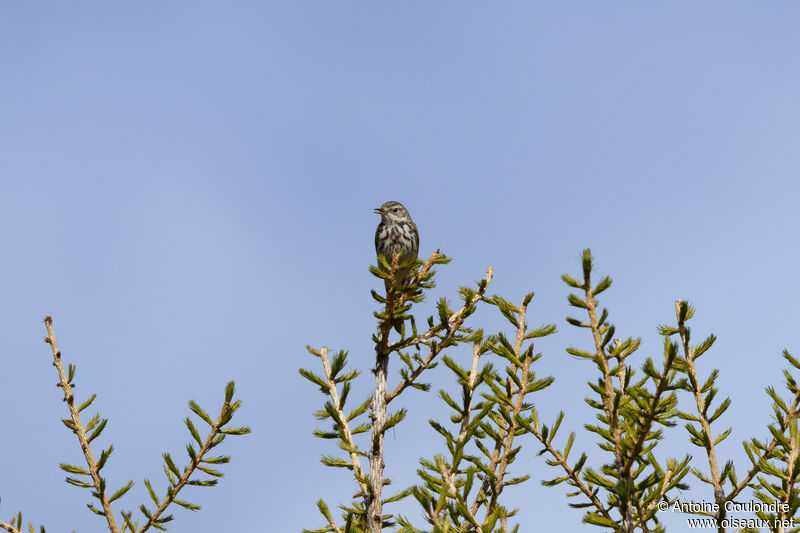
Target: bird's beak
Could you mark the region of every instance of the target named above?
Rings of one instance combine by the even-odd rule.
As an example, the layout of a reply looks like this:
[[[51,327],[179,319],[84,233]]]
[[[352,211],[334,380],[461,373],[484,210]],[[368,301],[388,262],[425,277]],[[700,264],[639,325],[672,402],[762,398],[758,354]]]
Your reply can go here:
[[[385,214],[384,210],[380,208],[375,208],[374,211],[375,214],[378,214],[382,216]]]

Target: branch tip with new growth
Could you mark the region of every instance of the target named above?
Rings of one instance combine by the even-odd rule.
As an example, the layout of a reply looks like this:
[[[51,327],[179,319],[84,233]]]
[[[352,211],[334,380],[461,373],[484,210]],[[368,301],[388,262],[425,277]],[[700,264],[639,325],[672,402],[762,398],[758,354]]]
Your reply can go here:
[[[48,335],[48,343],[51,347],[55,365],[60,379],[59,385],[64,393],[64,400],[68,406],[74,427],[74,431],[79,440],[97,496],[101,503],[103,514],[106,518],[111,533],[120,533],[111,509],[109,499],[105,491],[105,483],[100,477],[97,463],[94,458],[86,432],[85,427],[81,422],[79,412],[75,405],[72,388],[65,373],[61,360],[61,353],[57,346],[57,342],[52,323],[52,317],[46,316],[44,321]]]
[[[342,429],[347,443],[351,448],[351,450],[356,448],[352,432],[349,426],[349,422],[343,410],[336,383],[332,375],[331,367],[327,347],[323,346],[319,352],[319,356],[323,364],[329,394],[333,402],[333,405],[337,412],[342,422]],[[358,483],[362,494],[366,494],[368,489],[367,485],[363,481],[363,473],[360,460],[356,452],[352,451],[349,453],[354,475]]]
[[[457,331],[463,321],[463,316],[467,309],[473,306],[483,299],[486,291],[493,278],[493,270],[491,266],[487,268],[486,274],[483,280],[484,282],[478,291],[469,302],[465,302],[464,306],[449,317],[447,328],[448,332],[443,341],[449,340]],[[433,361],[438,355],[444,342],[440,342],[437,346],[436,350],[431,350],[425,360],[420,360],[418,366],[400,383],[389,393],[385,396],[387,404],[399,395],[402,391],[411,386],[424,370],[428,368]],[[420,343],[434,336],[438,329],[435,327],[429,329],[416,337],[408,340],[398,347],[398,350],[411,345]],[[438,250],[428,261],[433,265],[434,255],[438,255]]]

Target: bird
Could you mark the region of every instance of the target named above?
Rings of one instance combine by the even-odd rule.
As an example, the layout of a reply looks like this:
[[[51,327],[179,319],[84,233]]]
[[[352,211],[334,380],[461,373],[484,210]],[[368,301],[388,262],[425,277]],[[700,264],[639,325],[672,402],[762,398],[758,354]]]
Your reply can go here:
[[[381,215],[381,221],[376,228],[375,239],[375,250],[379,257],[382,253],[390,264],[394,253],[398,254],[400,263],[410,258],[417,258],[419,246],[419,235],[417,226],[413,221],[408,211],[401,203],[394,201],[388,201],[375,209],[375,213]],[[397,285],[401,287],[408,282],[411,273],[409,269],[401,269],[397,274],[396,279]],[[390,287],[390,280],[385,279],[385,287],[388,295]]]

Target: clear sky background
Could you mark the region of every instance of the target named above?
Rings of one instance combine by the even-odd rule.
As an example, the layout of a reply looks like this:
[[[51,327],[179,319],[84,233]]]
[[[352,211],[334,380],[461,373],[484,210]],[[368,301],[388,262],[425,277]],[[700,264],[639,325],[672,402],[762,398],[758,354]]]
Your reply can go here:
[[[701,373],[721,367],[720,387],[734,402],[718,427],[735,426],[719,453],[747,469],[740,441],[766,435],[770,404],[762,388],[780,382],[784,346],[800,355],[797,325],[798,173],[800,166],[800,4],[793,2],[244,2],[192,2],[3,2],[0,6],[0,216],[3,256],[0,301],[0,517],[17,512],[54,532],[103,531],[104,521],[87,511],[88,491],[64,484],[58,462],[81,463],[80,447],[58,419],[66,416],[43,327],[43,315],[51,313],[65,360],[77,364],[78,400],[98,392],[94,406],[111,420],[99,443],[117,448],[105,471],[113,488],[134,478],[136,484],[120,507],[133,510],[148,499],[141,479],[149,476],[162,493],[161,452],[182,458],[189,437],[182,423],[190,398],[216,412],[231,378],[245,404],[234,421],[252,426],[253,435],[226,440],[223,451],[233,457],[219,488],[191,488],[182,496],[205,507],[198,514],[178,508],[169,531],[289,532],[323,525],[313,502],[323,496],[333,508],[356,492],[349,472],[324,468],[319,455],[337,452],[332,443],[311,436],[324,397],[296,373],[299,366],[319,369],[305,345],[349,349],[351,366],[364,371],[355,394],[365,397],[372,383],[373,279],[375,207],[390,199],[405,203],[420,229],[422,256],[438,248],[455,260],[441,270],[431,302],[479,279],[490,264],[496,275],[490,291],[515,301],[535,289],[530,323],[557,323],[560,332],[542,341],[538,372],[557,377],[554,385],[534,398],[544,420],[565,409],[564,430],[579,430],[574,450],[590,451],[594,465],[606,461],[582,426],[595,416],[583,402],[594,365],[565,354],[566,346],[590,347],[590,337],[565,323],[568,291],[558,276],[579,273],[579,250],[592,247],[600,274],[612,275],[616,284],[603,299],[621,336],[644,337],[635,365],[663,350],[655,325],[674,320],[674,299],[687,298],[697,307],[695,338],[716,332],[719,343],[701,361]],[[539,481],[556,477],[527,436],[513,473],[531,473],[531,482],[508,489],[506,504],[520,509],[521,531],[589,531],[579,510],[567,508],[563,488],[544,488]],[[442,452],[444,443],[425,421],[444,412],[433,392],[409,391],[401,401],[410,416],[387,437],[387,473],[401,487],[414,483],[418,459]],[[662,454],[692,453],[705,471],[704,455],[680,427],[668,433]],[[506,326],[488,306],[477,314],[474,323],[494,332]],[[429,375],[435,389],[456,390],[449,370],[440,367]],[[711,499],[710,491],[694,479],[686,499]],[[423,523],[413,502],[388,508]],[[685,529],[678,517],[663,516],[672,532]]]

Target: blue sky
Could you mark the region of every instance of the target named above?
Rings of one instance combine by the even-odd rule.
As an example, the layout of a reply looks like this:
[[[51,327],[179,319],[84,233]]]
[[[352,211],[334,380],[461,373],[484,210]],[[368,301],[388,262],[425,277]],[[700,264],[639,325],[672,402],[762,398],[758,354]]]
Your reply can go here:
[[[51,313],[65,359],[77,364],[78,399],[97,391],[96,407],[111,420],[101,441],[116,446],[106,471],[112,485],[137,481],[122,507],[132,509],[147,499],[142,477],[163,488],[160,453],[180,455],[189,436],[182,424],[190,398],[213,411],[222,402],[224,383],[233,378],[244,403],[238,418],[254,432],[224,444],[233,459],[219,488],[191,490],[185,498],[205,506],[199,514],[179,509],[170,531],[293,531],[322,525],[313,503],[322,496],[334,507],[355,492],[349,476],[320,465],[318,456],[336,449],[311,435],[323,397],[296,373],[299,366],[317,368],[305,345],[349,349],[351,365],[365,372],[356,393],[369,393],[374,304],[368,290],[379,285],[366,269],[373,261],[374,208],[389,199],[404,202],[420,229],[422,255],[439,248],[455,260],[442,269],[430,302],[480,278],[489,264],[496,270],[492,291],[515,301],[535,289],[530,323],[555,322],[560,332],[542,341],[539,373],[557,378],[535,401],[545,420],[566,409],[565,429],[580,431],[575,447],[603,460],[581,425],[594,419],[583,401],[593,368],[565,353],[566,346],[588,346],[590,339],[564,322],[569,310],[560,273],[578,273],[580,249],[591,246],[600,272],[617,282],[603,299],[621,335],[644,337],[637,362],[662,351],[655,325],[673,320],[673,300],[684,297],[696,305],[695,336],[720,336],[700,371],[721,367],[720,386],[735,401],[721,423],[735,427],[719,454],[746,468],[739,441],[764,435],[770,407],[762,388],[780,382],[781,348],[800,353],[796,324],[797,170],[800,166],[800,35],[796,30],[800,4],[789,2],[402,2],[146,2],[4,2],[0,7],[0,212],[4,258],[0,324],[0,401],[4,430],[0,492],[5,520],[16,510],[52,531],[98,531],[104,523],[86,510],[87,492],[64,484],[58,462],[81,462],[80,448],[59,421],[64,415],[41,319]],[[441,452],[442,444],[425,420],[441,411],[433,394],[411,391],[403,401],[410,415],[387,439],[387,472],[400,486],[414,483],[418,458]],[[546,489],[538,482],[556,476],[530,448],[514,466],[533,480],[506,493],[523,523],[584,532],[580,512],[566,507],[562,489]],[[680,456],[690,448],[684,430],[669,432],[664,452]],[[487,308],[476,315],[476,324],[495,332],[504,324]],[[454,387],[445,368],[430,373],[434,389]],[[687,497],[709,498],[696,481]],[[392,508],[416,519],[414,505]]]

